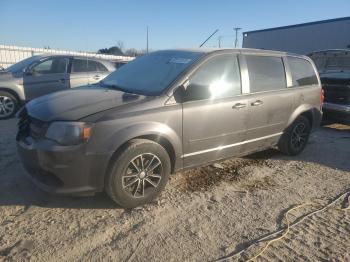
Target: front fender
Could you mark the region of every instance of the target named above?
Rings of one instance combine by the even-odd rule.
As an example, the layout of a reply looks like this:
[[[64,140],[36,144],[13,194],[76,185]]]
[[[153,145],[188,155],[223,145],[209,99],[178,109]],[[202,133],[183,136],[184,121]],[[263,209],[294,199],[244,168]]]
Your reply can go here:
[[[174,150],[175,156],[178,157],[182,155],[182,142],[181,138],[178,133],[167,125],[163,123],[147,121],[148,122],[141,122],[132,124],[115,130],[109,134],[98,134],[103,139],[98,139],[100,142],[97,141],[93,142],[90,148],[94,148],[94,150],[101,151],[98,153],[102,153],[102,151],[112,154],[125,143],[130,140],[137,137],[152,135],[160,137],[167,140],[172,146]]]
[[[115,142],[111,144],[110,149],[112,151],[116,151],[121,145],[130,140],[137,137],[151,135],[159,136],[160,138],[164,138],[168,140],[173,147],[175,152],[175,156],[182,156],[182,150],[181,146],[182,144],[181,139],[175,131],[168,126],[162,123],[152,122],[144,122],[142,123],[138,123],[125,128],[120,130],[112,136],[112,141]]]
[[[23,88],[22,86],[16,84],[12,84],[12,83],[7,85],[2,83],[0,85],[0,89],[1,91],[5,91],[10,93],[16,97],[19,101],[21,103],[25,102],[25,97],[24,93]]]

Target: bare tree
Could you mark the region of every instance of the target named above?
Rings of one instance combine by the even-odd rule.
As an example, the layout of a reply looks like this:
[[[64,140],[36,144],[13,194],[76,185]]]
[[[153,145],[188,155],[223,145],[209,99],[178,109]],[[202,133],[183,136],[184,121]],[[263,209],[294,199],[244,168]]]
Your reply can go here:
[[[119,40],[118,40],[116,45],[115,46],[119,48],[123,53],[124,51],[124,45],[123,41]]]
[[[128,56],[137,56],[139,52],[137,49],[133,48],[128,48],[130,49],[125,50],[124,54]]]

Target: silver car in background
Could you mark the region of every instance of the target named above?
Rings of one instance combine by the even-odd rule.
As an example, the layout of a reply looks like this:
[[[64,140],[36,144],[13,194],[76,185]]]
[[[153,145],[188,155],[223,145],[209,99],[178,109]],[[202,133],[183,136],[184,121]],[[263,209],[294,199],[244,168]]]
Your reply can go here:
[[[12,117],[16,112],[20,105],[37,97],[54,92],[87,85],[93,84],[98,82],[117,69],[112,62],[99,59],[75,56],[63,55],[37,55],[23,60],[0,72],[0,120]]]

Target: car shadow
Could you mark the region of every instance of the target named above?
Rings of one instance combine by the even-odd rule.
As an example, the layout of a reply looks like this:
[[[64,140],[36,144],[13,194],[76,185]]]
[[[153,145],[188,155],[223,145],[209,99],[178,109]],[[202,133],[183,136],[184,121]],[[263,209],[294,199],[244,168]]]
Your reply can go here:
[[[22,189],[14,191],[9,188],[2,188],[2,192],[0,194],[0,206],[24,206],[24,209],[28,209],[29,207],[34,206],[45,208],[56,208],[79,209],[123,209],[115,203],[104,193],[98,193],[92,196],[86,196],[82,197],[78,196],[63,196],[50,194],[43,191],[38,188],[28,179],[23,175],[21,177],[17,177],[22,180],[19,185],[17,182],[17,187]]]
[[[288,161],[297,161],[313,163],[344,171],[350,172],[350,165],[349,161],[350,151],[350,126],[334,123],[322,127],[318,132],[311,134],[310,138],[306,147],[302,153],[296,156],[288,156],[284,155],[276,149],[270,149],[249,155],[244,158],[257,159],[263,160],[272,159]]]

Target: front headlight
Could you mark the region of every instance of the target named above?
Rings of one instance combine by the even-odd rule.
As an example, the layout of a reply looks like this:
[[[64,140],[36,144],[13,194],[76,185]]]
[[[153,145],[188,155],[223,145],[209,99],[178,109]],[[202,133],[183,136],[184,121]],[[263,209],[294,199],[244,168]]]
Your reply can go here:
[[[53,140],[62,145],[77,145],[86,142],[90,138],[92,129],[92,123],[76,122],[67,122],[61,121],[63,122],[55,122],[51,123],[45,135],[47,139]]]

